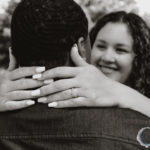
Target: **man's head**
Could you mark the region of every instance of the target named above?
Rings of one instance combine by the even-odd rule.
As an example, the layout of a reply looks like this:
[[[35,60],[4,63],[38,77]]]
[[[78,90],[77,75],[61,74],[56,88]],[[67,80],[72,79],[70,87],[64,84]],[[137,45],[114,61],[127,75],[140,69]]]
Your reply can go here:
[[[14,12],[12,19],[11,27],[12,43],[12,54],[16,57],[17,61],[20,66],[29,66],[44,65],[48,68],[65,65],[69,59],[70,55],[70,50],[74,43],[77,43],[80,49],[80,54],[86,55],[85,50],[85,44],[89,44],[88,37],[88,24],[87,19],[85,15],[80,6],[76,4],[73,0],[23,0],[17,7]],[[88,51],[91,48],[86,47]]]

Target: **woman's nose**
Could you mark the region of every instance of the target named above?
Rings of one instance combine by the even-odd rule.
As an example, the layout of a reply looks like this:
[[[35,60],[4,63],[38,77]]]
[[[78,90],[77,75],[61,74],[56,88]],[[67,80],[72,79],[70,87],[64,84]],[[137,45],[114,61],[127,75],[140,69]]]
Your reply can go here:
[[[106,62],[113,63],[115,61],[115,57],[114,50],[111,48],[107,48],[109,49],[105,50],[104,54],[103,52],[102,60]]]

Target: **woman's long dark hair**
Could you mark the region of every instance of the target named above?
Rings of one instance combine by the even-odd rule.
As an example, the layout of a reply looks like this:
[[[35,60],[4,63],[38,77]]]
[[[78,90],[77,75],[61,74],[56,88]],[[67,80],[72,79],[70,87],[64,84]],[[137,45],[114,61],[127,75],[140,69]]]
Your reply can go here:
[[[133,50],[136,56],[135,57],[133,62],[133,66],[131,74],[126,84],[131,87],[140,92],[146,96],[150,97],[150,30],[146,23],[142,18],[137,15],[133,13],[127,13],[123,11],[118,11],[120,12],[114,12],[106,15],[101,18],[96,24],[90,32],[91,45],[92,47],[94,43],[99,32],[106,24],[110,22],[114,23],[118,23],[118,22],[126,24],[128,28],[133,39]]]

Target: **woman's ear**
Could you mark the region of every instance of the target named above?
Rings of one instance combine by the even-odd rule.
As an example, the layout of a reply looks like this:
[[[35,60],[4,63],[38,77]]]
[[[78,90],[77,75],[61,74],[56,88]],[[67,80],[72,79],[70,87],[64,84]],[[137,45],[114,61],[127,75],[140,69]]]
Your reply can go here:
[[[86,55],[85,42],[83,37],[81,37],[78,39],[77,46],[78,44],[78,49],[79,53],[84,60],[86,61],[87,57]]]
[[[16,59],[12,53],[12,50],[10,46],[9,51],[9,64],[8,69],[9,71],[13,70],[17,67],[17,63]]]

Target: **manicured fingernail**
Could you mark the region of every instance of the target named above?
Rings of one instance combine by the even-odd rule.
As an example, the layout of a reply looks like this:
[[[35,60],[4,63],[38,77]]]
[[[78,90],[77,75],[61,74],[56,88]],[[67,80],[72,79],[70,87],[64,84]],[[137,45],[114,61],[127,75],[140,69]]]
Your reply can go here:
[[[44,84],[49,84],[55,81],[52,79],[48,79],[50,80],[44,80]]]
[[[47,99],[46,97],[41,97],[43,98],[39,98],[38,101],[40,103],[44,103],[48,100]]]
[[[78,51],[77,46],[77,44],[73,44],[76,46],[73,46],[73,50],[76,51]]]
[[[75,45],[74,43],[73,47],[77,47],[76,43]]]
[[[40,79],[42,76],[42,74],[36,74],[31,77],[34,79]]]
[[[77,44],[74,44],[73,47],[75,50],[77,48]]]
[[[28,105],[32,105],[35,104],[35,101],[29,100],[25,103]]]
[[[51,102],[53,103],[49,103],[48,106],[49,107],[56,107],[58,105],[57,102]]]
[[[35,90],[31,92],[32,97],[33,96],[37,96],[40,95],[40,90],[38,89],[39,90]]]
[[[41,72],[45,71],[45,67],[37,67],[36,70],[37,73],[41,73]]]

